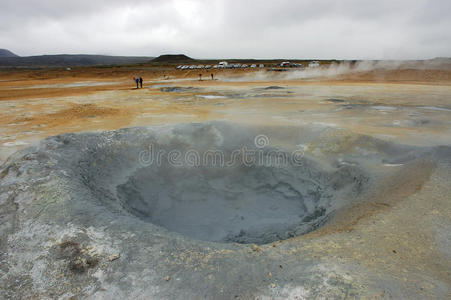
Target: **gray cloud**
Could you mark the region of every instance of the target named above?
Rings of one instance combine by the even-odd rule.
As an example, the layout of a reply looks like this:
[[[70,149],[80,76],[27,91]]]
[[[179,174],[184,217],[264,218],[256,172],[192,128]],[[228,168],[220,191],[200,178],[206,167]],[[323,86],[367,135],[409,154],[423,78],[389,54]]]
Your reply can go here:
[[[7,48],[21,55],[30,55],[46,53],[92,53],[126,55],[157,55],[163,53],[183,53],[200,58],[234,57],[239,58],[283,58],[320,58],[395,59],[426,58],[451,55],[451,0],[428,1],[424,0],[373,1],[355,0],[307,0],[303,1],[291,0],[268,1],[246,0],[134,0],[130,1],[116,0],[27,0],[21,1],[1,0],[0,5],[0,48]]]

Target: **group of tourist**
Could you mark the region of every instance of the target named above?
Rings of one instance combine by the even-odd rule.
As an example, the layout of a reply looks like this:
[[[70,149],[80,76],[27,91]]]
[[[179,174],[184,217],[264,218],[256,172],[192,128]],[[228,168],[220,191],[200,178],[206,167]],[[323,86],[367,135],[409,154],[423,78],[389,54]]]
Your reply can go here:
[[[138,90],[139,86],[141,89],[143,86],[143,79],[142,77],[136,78],[138,77],[133,77],[133,79],[136,83],[136,87]]]

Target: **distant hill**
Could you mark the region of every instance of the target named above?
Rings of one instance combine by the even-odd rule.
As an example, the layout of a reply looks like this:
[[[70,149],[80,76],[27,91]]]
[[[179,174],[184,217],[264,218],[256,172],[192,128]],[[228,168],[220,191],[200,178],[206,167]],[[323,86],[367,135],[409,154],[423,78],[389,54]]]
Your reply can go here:
[[[0,58],[7,57],[17,57],[19,56],[6,49],[0,49]]]
[[[52,66],[65,66],[69,67],[76,66],[111,65],[121,65],[130,64],[145,63],[154,58],[152,57],[130,56],[116,56],[94,55],[71,55],[63,54],[61,55],[45,55],[39,56],[17,57],[2,57],[0,54],[0,66],[7,67],[29,67]]]
[[[164,54],[166,55],[161,55],[153,59],[151,62],[164,63],[185,63],[194,61],[195,60],[183,54]]]

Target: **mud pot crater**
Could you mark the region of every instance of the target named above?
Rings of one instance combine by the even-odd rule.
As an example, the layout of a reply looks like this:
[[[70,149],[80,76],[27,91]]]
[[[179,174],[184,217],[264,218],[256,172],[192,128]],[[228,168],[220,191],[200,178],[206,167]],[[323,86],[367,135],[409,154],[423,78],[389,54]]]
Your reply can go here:
[[[131,128],[108,132],[79,134],[68,134],[52,138],[40,147],[45,147],[45,156],[49,155],[58,172],[69,178],[72,203],[78,211],[89,210],[81,203],[86,202],[97,207],[100,215],[113,214],[118,216],[137,227],[154,225],[166,229],[168,233],[204,241],[227,243],[250,243],[263,244],[305,234],[321,226],[335,210],[347,205],[361,193],[368,181],[368,177],[360,167],[349,165],[331,169],[326,168],[316,161],[303,157],[295,162],[291,159],[295,147],[270,145],[263,148],[255,146],[255,138],[262,129],[248,127],[219,122],[200,124],[186,124],[174,126],[139,128]],[[232,160],[233,152],[243,148],[262,159],[249,164],[243,164],[238,158],[232,166],[226,164]],[[293,130],[288,136],[282,136],[281,145],[288,140],[292,145],[306,138],[305,132]],[[219,165],[210,161],[204,163],[205,153],[212,150],[222,153],[224,164]],[[186,153],[197,152],[201,162],[195,166],[187,163]],[[176,163],[169,158],[171,152],[177,151],[180,156]],[[273,152],[288,158],[277,162]],[[278,132],[267,132],[268,136]]]
[[[282,282],[292,283],[292,279],[313,278],[323,269],[324,241],[347,243],[350,236],[358,236],[356,243],[361,244],[361,226],[366,226],[373,215],[383,213],[419,189],[438,165],[449,165],[450,147],[425,148],[401,145],[322,126],[254,126],[224,122],[197,123],[131,128],[102,132],[67,134],[48,138],[11,156],[0,169],[0,201],[5,239],[0,240],[0,246],[7,247],[8,268],[20,268],[6,276],[7,286],[21,282],[23,274],[45,268],[36,280],[46,288],[98,286],[99,291],[109,290],[113,284],[130,296],[137,288],[149,293],[148,287],[157,287],[154,298],[173,299],[174,291],[196,296],[187,298],[203,298],[205,291],[214,296],[226,281],[226,295],[232,295],[239,286],[251,291],[268,285],[268,270],[287,272]],[[306,149],[300,164],[291,162],[282,165],[238,164],[227,167],[204,163],[197,166],[169,163],[166,156],[158,163],[149,161],[149,145],[156,151],[202,152],[209,150],[222,150],[227,163],[234,150],[244,147],[250,151],[261,151],[264,158],[276,149],[280,153],[290,153],[297,148]],[[27,298],[34,295],[34,280],[15,289]],[[269,137],[264,148],[254,142],[258,135]],[[327,277],[319,277],[318,282],[308,283],[318,291]],[[350,286],[347,280],[336,282],[340,289]],[[99,274],[107,274],[107,281],[99,282]],[[57,285],[54,280],[61,274],[66,274]],[[333,265],[341,251],[331,257]],[[357,270],[355,274],[359,279],[362,272]],[[218,273],[209,278],[213,269]],[[373,279],[373,269],[367,274]],[[312,252],[315,244],[321,247]],[[373,238],[372,231],[365,238]]]
[[[293,166],[283,168],[271,167],[240,167],[228,168],[214,167],[182,168],[163,166],[158,168],[147,168],[139,169],[130,176],[125,183],[117,186],[117,200],[123,210],[143,220],[196,239],[219,242],[266,243],[302,234],[316,228],[325,219],[331,195],[317,170],[311,169],[308,174],[300,172]]]

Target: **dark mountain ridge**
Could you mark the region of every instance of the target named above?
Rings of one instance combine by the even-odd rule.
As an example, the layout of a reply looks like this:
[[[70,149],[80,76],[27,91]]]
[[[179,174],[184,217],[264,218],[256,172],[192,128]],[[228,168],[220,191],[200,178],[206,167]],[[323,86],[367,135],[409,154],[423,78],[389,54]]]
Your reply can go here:
[[[183,54],[163,54],[165,55],[161,55],[153,59],[152,62],[161,63],[187,63],[195,61],[194,59],[187,56]]]
[[[19,56],[10,51],[6,49],[0,49],[0,58],[7,57],[19,57]]]
[[[0,66],[7,67],[30,67],[53,66],[69,67],[76,66],[110,65],[122,65],[131,64],[146,63],[153,59],[153,57],[137,56],[118,56],[96,55],[91,55],[81,54],[79,55],[65,54],[59,55],[47,55],[23,57],[13,56],[0,56]]]

